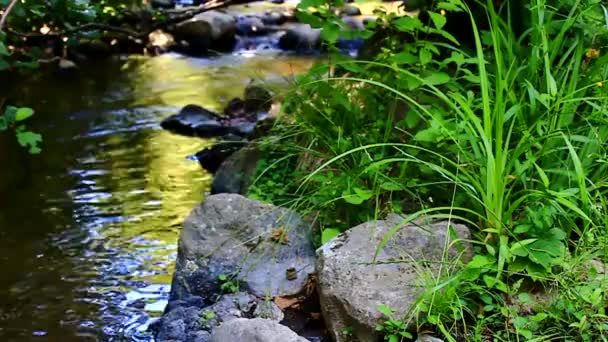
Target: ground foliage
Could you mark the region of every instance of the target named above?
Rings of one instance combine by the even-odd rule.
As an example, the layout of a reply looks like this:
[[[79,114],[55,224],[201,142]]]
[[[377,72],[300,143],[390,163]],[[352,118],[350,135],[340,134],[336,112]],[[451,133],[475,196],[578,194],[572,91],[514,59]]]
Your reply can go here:
[[[319,244],[357,224],[392,212],[403,213],[408,221],[420,216],[466,222],[476,232],[476,256],[458,272],[449,267],[441,274],[429,274],[425,280],[426,292],[400,326],[393,316],[382,329],[395,342],[406,336],[403,327],[414,333],[431,329],[448,340],[566,340],[597,341],[606,339],[606,280],[603,272],[608,236],[607,196],[608,138],[608,53],[608,13],[599,0],[531,1],[527,3],[488,0],[481,17],[460,0],[450,0],[425,6],[429,20],[384,13],[363,32],[351,32],[345,35],[370,37],[381,30],[388,32],[376,44],[367,61],[351,60],[336,54],[301,77],[283,102],[284,114],[272,135],[259,143],[265,155],[249,195],[315,215],[321,228]],[[320,28],[329,47],[344,35],[342,20],[334,15],[333,4],[320,0],[307,0],[300,3],[301,16]],[[453,13],[469,13],[468,20],[455,26],[470,25],[472,37],[461,44],[447,29],[446,22],[464,18]],[[524,26],[514,29],[510,5],[518,3],[528,15]]]

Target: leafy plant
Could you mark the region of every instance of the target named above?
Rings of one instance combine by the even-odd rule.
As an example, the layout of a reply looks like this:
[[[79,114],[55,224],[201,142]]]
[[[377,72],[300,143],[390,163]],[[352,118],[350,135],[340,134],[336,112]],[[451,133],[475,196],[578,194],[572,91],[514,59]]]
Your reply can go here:
[[[19,144],[24,147],[29,147],[29,152],[33,154],[40,153],[41,150],[39,146],[42,140],[41,135],[28,130],[23,122],[24,121],[34,115],[34,111],[30,108],[24,107],[19,108],[11,106],[7,106],[4,110],[3,114],[0,118],[0,131],[11,129],[14,129]]]
[[[404,321],[400,319],[396,319],[392,310],[387,306],[383,304],[378,306],[378,310],[384,315],[389,318],[383,322],[383,324],[378,326],[376,330],[382,332],[386,341],[393,342],[397,342],[412,338],[412,334],[407,331],[407,327]]]
[[[235,293],[239,291],[239,287],[238,280],[233,282],[234,278],[235,277],[229,277],[223,274],[222,274],[218,276],[218,280],[220,283],[220,288],[223,293]]]

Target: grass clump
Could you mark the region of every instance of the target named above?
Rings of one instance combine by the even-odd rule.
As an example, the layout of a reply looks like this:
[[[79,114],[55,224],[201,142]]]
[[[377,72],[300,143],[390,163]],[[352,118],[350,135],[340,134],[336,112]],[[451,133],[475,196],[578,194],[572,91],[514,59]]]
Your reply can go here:
[[[479,18],[461,1],[451,0],[434,4],[429,21],[385,14],[369,31],[389,30],[370,61],[351,60],[335,55],[300,78],[283,104],[287,116],[261,146],[266,156],[250,195],[316,215],[322,231],[318,242],[325,242],[342,230],[390,212],[404,213],[409,221],[421,215],[465,222],[476,232],[476,256],[462,270],[428,277],[427,290],[405,321],[417,331],[433,330],[449,340],[514,340],[537,341],[553,340],[606,341],[606,280],[602,265],[607,258],[608,220],[607,210],[608,80],[608,13],[599,1],[556,1],[534,0],[524,5],[529,21],[524,31],[514,32],[508,1],[482,3],[486,17]],[[472,35],[470,43],[459,45],[448,31],[442,30],[451,17],[440,15],[442,9],[469,14]],[[400,326],[392,316],[385,332]],[[322,24],[326,38],[335,25]],[[325,20],[340,27],[339,20],[328,15]],[[414,39],[403,42],[404,34]],[[396,226],[385,241],[400,228]]]

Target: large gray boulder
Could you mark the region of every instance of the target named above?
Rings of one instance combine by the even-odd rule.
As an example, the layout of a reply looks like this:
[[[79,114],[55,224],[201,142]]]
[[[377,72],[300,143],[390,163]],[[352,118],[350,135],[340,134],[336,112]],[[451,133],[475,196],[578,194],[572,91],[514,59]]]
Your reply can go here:
[[[177,300],[172,302],[167,311],[155,325],[156,339],[160,341],[207,342],[211,340],[211,330],[224,323],[239,318],[262,318],[278,322],[284,318],[282,311],[272,301],[265,301],[249,294],[243,293],[238,293],[223,296],[219,301],[212,305],[203,307],[201,297],[191,297],[186,300]]]
[[[210,49],[221,51],[231,51],[236,42],[236,19],[231,15],[218,11],[213,10],[201,13],[190,19],[177,24],[172,32],[178,42],[182,43],[183,49],[192,54],[204,54]]]
[[[419,269],[423,268],[435,272],[443,259],[445,246],[450,243],[445,241],[450,235],[447,221],[420,225],[410,224],[400,228],[392,237],[377,256],[378,264],[373,264],[372,259],[379,244],[388,232],[403,220],[397,215],[389,215],[388,220],[365,223],[355,227],[337,237],[317,250],[318,290],[323,314],[327,327],[337,342],[349,341],[341,332],[350,327],[358,342],[370,342],[379,340],[375,327],[385,319],[377,309],[380,304],[388,305],[395,313],[396,317],[401,317],[411,308],[423,291]],[[449,249],[449,258],[455,262],[459,257],[470,258],[471,245],[460,240]],[[457,236],[466,240],[470,239],[470,232],[465,225],[450,223]]]
[[[301,293],[308,281],[308,277],[314,270],[314,249],[311,239],[311,224],[303,220],[293,211],[246,198],[235,194],[218,194],[209,197],[191,213],[184,223],[179,239],[178,254],[171,292],[170,300],[182,299],[192,295],[208,300],[221,292],[219,276],[232,277],[232,282],[238,285],[240,290],[261,297],[289,296]]]
[[[212,342],[233,342],[237,341],[258,342],[307,342],[308,340],[298,335],[288,328],[273,321],[258,318],[254,319],[236,319],[226,323],[212,331]]]
[[[216,113],[206,109],[200,106],[191,104],[182,108],[178,114],[172,115],[164,119],[161,123],[161,127],[175,133],[190,136],[196,136],[204,138],[231,135],[235,135],[243,137],[247,136],[253,133],[257,122],[244,119],[233,120],[225,118]]]

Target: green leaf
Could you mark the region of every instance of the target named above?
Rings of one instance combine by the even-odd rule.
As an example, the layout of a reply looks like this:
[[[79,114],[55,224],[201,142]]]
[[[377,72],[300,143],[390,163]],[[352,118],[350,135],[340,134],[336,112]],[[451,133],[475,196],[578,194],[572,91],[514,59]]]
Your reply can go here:
[[[442,29],[445,25],[447,21],[447,19],[445,16],[438,13],[432,12],[428,12],[434,25],[437,29]]]
[[[390,335],[389,338],[389,340],[387,341],[392,342],[399,342],[399,340],[398,336],[394,335]]]
[[[398,64],[412,64],[417,62],[418,61],[418,57],[406,52],[402,52],[391,56],[390,61],[391,61]]]
[[[432,85],[438,85],[447,83],[450,81],[450,77],[447,73],[439,72],[435,72],[430,75],[424,78],[424,82],[427,84]]]
[[[339,229],[335,228],[325,228],[324,230],[323,228],[321,239],[322,244],[324,244],[330,241],[338,235],[339,235],[341,231]]]
[[[431,51],[425,48],[421,48],[423,49],[420,49],[419,54],[420,63],[424,65],[429,63],[432,59],[432,55]]]
[[[492,265],[496,262],[494,258],[490,258],[486,256],[480,255],[475,255],[471,261],[467,264],[467,268],[484,268],[487,266]]]
[[[0,56],[9,56],[10,54],[10,53],[3,42],[0,41]]]
[[[422,23],[419,19],[415,17],[405,16],[395,21],[394,24],[397,29],[402,32],[412,32],[423,27]]]
[[[364,190],[356,187],[353,189],[355,193],[354,194],[350,194],[345,191],[342,195],[344,200],[348,203],[357,205],[361,204],[373,196],[373,192],[370,190]]]
[[[0,116],[0,131],[5,130],[8,128],[8,124],[7,120],[4,116]]]
[[[0,71],[5,70],[10,68],[10,64],[2,58],[0,58]]]
[[[386,316],[390,317],[391,315],[392,317],[393,313],[392,311],[387,305],[383,304],[379,304],[377,308],[378,310],[379,311]]]
[[[340,35],[340,27],[337,23],[333,22],[329,22],[324,25],[321,33],[321,37],[325,40],[331,43],[335,43],[339,37]]]
[[[386,181],[380,185],[381,188],[388,191],[398,191],[406,189],[404,188],[406,187],[401,184],[393,181]]]
[[[24,107],[18,109],[15,115],[15,120],[18,121],[22,121],[30,117],[34,114],[34,111],[30,108]]]
[[[24,147],[30,146],[30,153],[35,154],[39,153],[42,150],[36,145],[42,141],[42,135],[28,131],[23,131],[16,133],[17,139],[20,145]]]

